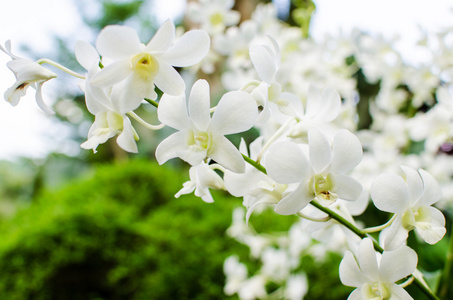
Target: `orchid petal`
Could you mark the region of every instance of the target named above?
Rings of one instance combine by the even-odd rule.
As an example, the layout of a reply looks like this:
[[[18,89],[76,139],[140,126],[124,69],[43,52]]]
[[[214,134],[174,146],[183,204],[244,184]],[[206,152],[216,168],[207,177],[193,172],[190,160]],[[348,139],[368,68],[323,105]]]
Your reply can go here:
[[[159,121],[166,125],[179,130],[185,130],[193,127],[192,122],[188,116],[186,104],[186,100],[184,95],[174,96],[164,94],[161,99],[158,106],[157,113]]]
[[[100,58],[98,53],[94,47],[92,45],[85,41],[80,40],[76,42],[75,49],[75,54],[76,58],[80,65],[84,67],[86,70],[90,70],[94,64],[100,63],[99,62]]]
[[[161,165],[166,162],[166,161],[175,157],[178,157],[181,152],[187,151],[188,147],[187,141],[186,141],[188,133],[187,131],[179,131],[174,133],[165,139],[157,146],[155,154],[157,162]]]
[[[422,179],[419,173],[413,169],[408,167],[402,166],[401,167],[401,168],[404,172],[407,186],[409,191],[411,202],[413,202],[417,200],[422,195],[424,188],[424,184]],[[410,203],[413,204],[415,203]]]
[[[441,199],[441,189],[438,183],[434,177],[423,169],[419,169],[419,173],[423,181],[424,188],[424,192],[420,199],[419,200],[416,205],[431,205],[437,202]]]
[[[252,45],[249,50],[250,58],[261,80],[269,84],[273,81],[273,78],[277,71],[276,67],[274,63],[274,56],[271,50],[268,46],[260,45]]]
[[[117,61],[102,69],[91,78],[91,84],[96,85],[102,87],[106,87],[111,86],[127,78],[132,72],[129,58],[124,60]]]
[[[363,189],[361,184],[353,178],[349,176],[341,174],[331,174],[333,181],[335,185],[334,192],[339,195],[337,196],[341,199],[349,201],[354,201],[358,199]]]
[[[377,261],[376,252],[374,248],[373,243],[370,238],[365,238],[360,242],[357,256],[359,265],[362,272],[365,276],[373,281],[377,281],[379,277],[378,265]]]
[[[210,131],[217,132],[220,134],[225,135],[242,132],[248,130],[253,126],[258,115],[258,111],[256,103],[248,93],[240,91],[232,91],[223,95],[218,104],[212,118],[210,126]]]
[[[416,252],[410,248],[404,245],[392,251],[384,251],[381,258],[380,263],[380,273],[383,279],[388,282],[395,282],[413,273],[414,272],[418,261]]]
[[[184,93],[185,89],[185,85],[184,81],[181,76],[173,67],[168,64],[164,62],[159,61],[159,71],[156,75],[154,80],[157,87],[165,93],[176,96]]]
[[[393,250],[397,248],[406,242],[408,235],[408,230],[403,227],[402,222],[402,217],[398,216],[388,228],[384,229],[381,233],[380,240],[384,241],[383,242],[383,248],[386,250]]]
[[[211,150],[208,154],[209,157],[224,167],[233,172],[240,173],[245,173],[245,162],[241,155],[239,151],[228,139],[221,135],[212,135],[212,141],[213,145]]]
[[[346,251],[342,260],[339,267],[339,274],[342,284],[353,287],[360,287],[364,282],[363,275],[357,264],[356,260],[351,251]]]
[[[137,54],[143,51],[143,46],[140,41],[136,31],[130,27],[119,25],[110,25],[101,30],[96,42],[96,46],[101,56],[103,56],[114,59],[119,59],[121,60],[126,58],[130,59],[131,55]]]
[[[128,117],[123,117],[123,128],[122,133],[118,136],[117,140],[117,144],[124,150],[128,152],[134,153],[138,153],[138,150],[137,145],[135,140],[135,136],[137,136],[137,134],[130,121]]]
[[[173,43],[175,36],[175,26],[172,20],[168,19],[162,24],[149,42],[146,46],[144,52],[161,52],[165,51],[170,48]]]
[[[280,183],[294,183],[301,182],[309,177],[311,173],[310,166],[307,159],[298,145],[290,142],[282,142],[275,144],[269,148],[266,158],[266,166],[269,176],[276,181]]]
[[[315,129],[311,129],[308,131],[309,151],[310,162],[313,168],[315,173],[321,173],[329,164],[331,160],[331,149],[329,143],[324,135],[319,131]]]
[[[340,173],[345,173],[351,170],[360,163],[362,158],[363,154],[362,146],[358,138],[353,134],[347,130],[344,129],[339,131],[335,134],[334,139],[332,145],[332,152],[331,172]]]
[[[209,36],[205,31],[199,30],[193,30],[185,33],[166,53],[162,54],[161,58],[169,64],[175,66],[181,67],[185,67],[190,66],[196,64],[202,60],[207,54],[209,50],[210,46],[210,40]]]
[[[42,95],[42,88],[43,82],[42,82],[37,85],[37,89],[35,97],[37,104],[45,113],[50,114],[54,114],[54,113],[44,102]]]
[[[210,94],[209,85],[207,81],[201,79],[196,81],[191,90],[188,102],[188,108],[190,117],[194,123],[200,131],[206,131],[210,121]]]
[[[445,223],[445,218],[442,212],[436,208],[431,206],[425,206],[426,209],[430,216],[430,220],[425,220],[427,221],[416,222],[416,232],[421,236],[423,240],[429,244],[434,244],[441,240],[444,236],[446,232]]]
[[[407,186],[404,181],[401,177],[394,174],[383,174],[378,176],[371,185],[370,190],[371,197],[374,203],[377,208],[383,211],[396,213],[399,212],[403,212],[409,204],[409,192]]]
[[[295,190],[284,197],[278,202],[274,209],[275,212],[282,215],[290,215],[295,214],[301,210],[308,205],[308,203],[314,199],[314,194],[309,191],[307,184],[301,183]]]

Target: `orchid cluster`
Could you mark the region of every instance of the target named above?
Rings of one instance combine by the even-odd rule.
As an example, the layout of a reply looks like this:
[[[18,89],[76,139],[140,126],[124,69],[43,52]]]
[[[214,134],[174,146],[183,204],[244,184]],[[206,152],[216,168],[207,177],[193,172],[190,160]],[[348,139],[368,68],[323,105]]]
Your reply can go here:
[[[310,280],[298,269],[302,252],[313,253],[335,252],[344,257],[339,267],[340,280],[344,285],[356,288],[348,299],[413,299],[403,287],[415,283],[430,299],[438,299],[417,268],[417,253],[406,244],[412,230],[424,243],[435,244],[446,235],[445,216],[434,204],[445,210],[453,206],[453,174],[451,150],[453,143],[453,100],[451,92],[451,61],[438,59],[453,51],[438,38],[440,56],[433,53],[429,66],[410,67],[387,41],[354,31],[350,37],[329,38],[324,42],[304,38],[299,28],[290,26],[278,20],[272,4],[258,6],[250,19],[239,24],[239,13],[231,10],[234,1],[201,1],[189,6],[186,17],[195,28],[178,35],[172,20],[164,22],[147,44],[141,43],[134,28],[110,24],[99,33],[95,46],[83,41],[76,43],[75,56],[87,74],[77,74],[46,58],[33,62],[12,54],[10,41],[0,49],[12,58],[8,65],[18,79],[5,94],[5,100],[16,106],[29,85],[35,87],[37,104],[46,112],[52,112],[44,103],[41,90],[43,83],[57,76],[43,64],[50,64],[82,80],[79,85],[85,96],[87,110],[96,117],[81,148],[96,151],[99,145],[116,136],[117,145],[127,152],[137,153],[138,134],[133,126],[140,125],[151,130],[160,130],[166,126],[176,131],[157,144],[155,156],[160,165],[176,157],[190,164],[189,179],[175,196],[193,193],[206,202],[215,202],[210,190],[223,190],[243,199],[244,210],[236,210],[229,234],[250,247],[252,257],[261,259],[262,267],[258,273],[249,277],[245,266],[234,255],[225,261],[226,294],[237,294],[242,299],[262,299],[269,298],[302,299],[310,287]],[[277,215],[296,215],[300,217],[286,236],[276,237],[263,236],[248,229],[251,216],[270,207]],[[356,219],[371,205],[389,215],[389,221],[381,226],[368,228]],[[373,99],[360,99],[357,72],[364,74],[370,84],[379,88]],[[144,105],[155,107],[160,125],[149,124],[133,111]],[[258,134],[254,140],[243,138],[240,145],[235,145],[225,136],[247,132],[253,128]],[[368,101],[369,125],[362,125],[363,112],[358,111],[358,101]],[[205,78],[219,77],[220,87],[211,85]],[[281,286],[272,292],[266,289],[268,281]],[[212,94],[222,94],[218,99],[211,99]]]

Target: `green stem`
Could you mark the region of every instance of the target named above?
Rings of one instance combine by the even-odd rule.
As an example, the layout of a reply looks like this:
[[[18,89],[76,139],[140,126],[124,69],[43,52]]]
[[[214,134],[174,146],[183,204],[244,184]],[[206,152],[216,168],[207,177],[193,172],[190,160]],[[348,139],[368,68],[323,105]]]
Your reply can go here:
[[[451,272],[452,274],[453,260],[453,221],[452,223],[452,227],[450,237],[450,242],[449,247],[446,258],[445,265],[443,270],[441,286],[439,287],[438,294],[442,299],[446,299],[448,292],[449,289],[451,285],[450,278]]]
[[[243,154],[242,155],[242,156],[247,163],[248,163],[260,171],[265,174],[267,174],[267,172],[265,168],[260,164],[253,160],[247,156]]]
[[[82,79],[86,79],[84,75],[80,74],[69,69],[60,64],[53,61],[45,58],[42,58],[38,60],[35,62],[41,65],[45,63],[53,66],[65,72],[70,75],[74,76],[74,77]]]
[[[146,101],[157,108],[158,108],[158,102],[155,101],[147,98],[144,98],[145,102]]]

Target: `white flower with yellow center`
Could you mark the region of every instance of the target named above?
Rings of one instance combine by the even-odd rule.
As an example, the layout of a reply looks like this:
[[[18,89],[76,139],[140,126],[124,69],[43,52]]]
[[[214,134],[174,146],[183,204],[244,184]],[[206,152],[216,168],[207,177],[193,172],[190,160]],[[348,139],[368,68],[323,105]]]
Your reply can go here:
[[[441,196],[441,192],[440,187],[432,175],[421,169],[417,171],[413,169],[402,166],[403,173],[401,177],[392,173],[380,175],[371,185],[370,192],[373,201],[376,207],[380,210],[396,214],[396,218],[388,228],[384,229],[380,237],[383,241],[384,249],[393,249],[399,246],[405,242],[408,236],[409,231],[414,229],[422,238],[426,242],[430,244],[435,244],[446,234],[445,223],[445,218],[441,211],[431,205],[440,200]]]
[[[105,89],[92,85],[89,79],[100,71],[99,65],[99,55],[92,45],[82,41],[80,41],[76,44],[75,53],[78,61],[88,72],[86,76],[87,78],[81,87],[85,94],[87,108],[95,117],[95,121],[92,125],[88,133],[88,139],[80,146],[85,149],[92,149],[95,153],[98,145],[104,143],[111,138],[118,134],[117,143],[123,150],[134,153],[138,152],[136,142],[138,136],[129,119],[126,115],[129,111],[128,105],[124,105],[125,101],[123,100],[125,96],[123,85],[119,84],[113,87]]]
[[[203,30],[205,30],[211,34],[218,34],[223,32],[226,27],[238,24],[240,20],[240,13],[237,11],[231,10],[234,5],[234,0],[200,0],[197,2],[189,2],[186,16],[190,21],[200,25]]]
[[[266,167],[270,177],[280,184],[296,184],[295,188],[281,199],[275,207],[275,212],[284,215],[295,214],[305,207],[309,202],[315,199],[325,205],[329,205],[340,199],[352,201],[357,199],[363,190],[360,183],[346,174],[360,163],[363,154],[360,142],[356,136],[344,129],[337,132],[331,145],[323,134],[314,128],[308,131],[309,151],[309,161],[299,145],[291,142],[280,142],[270,147],[265,160]]]
[[[239,151],[224,135],[242,132],[251,128],[256,120],[258,112],[255,102],[249,94],[237,91],[229,92],[222,96],[211,119],[210,112],[210,105],[209,84],[204,80],[197,80],[193,86],[187,102],[184,95],[174,96],[164,94],[159,103],[158,112],[158,117],[161,122],[180,131],[169,136],[159,144],[156,150],[157,161],[161,164],[174,157],[179,157],[192,165],[197,165],[209,157],[224,167],[232,171],[241,173],[245,171],[245,163]]]
[[[199,30],[188,31],[175,42],[175,26],[171,20],[167,20],[158,30],[148,44],[141,43],[135,29],[126,26],[114,25],[108,26],[101,31],[97,39],[96,46],[102,58],[102,63],[106,66],[91,79],[92,84],[107,88],[126,79],[124,87],[128,95],[129,110],[133,110],[139,106],[143,98],[156,99],[157,95],[154,89],[154,84],[163,92],[175,96],[184,92],[185,84],[181,76],[173,67],[186,67],[198,63],[208,52],[210,45],[210,39],[206,32]]]
[[[341,281],[345,286],[358,287],[349,295],[348,300],[354,300],[365,299],[374,300],[395,299],[408,300],[413,299],[403,288],[395,283],[397,281],[411,274],[415,271],[417,263],[417,255],[414,250],[406,246],[402,246],[392,251],[384,251],[382,255],[377,254],[370,239],[366,238],[361,241],[355,258],[351,251],[347,251],[340,265],[339,273]]]

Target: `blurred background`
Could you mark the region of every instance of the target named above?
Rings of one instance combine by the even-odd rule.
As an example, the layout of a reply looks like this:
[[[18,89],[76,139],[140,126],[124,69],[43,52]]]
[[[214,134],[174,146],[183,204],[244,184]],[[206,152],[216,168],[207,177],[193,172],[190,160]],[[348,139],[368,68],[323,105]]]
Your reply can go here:
[[[56,114],[50,117],[38,109],[31,90],[15,108],[5,101],[0,101],[0,234],[0,299],[226,299],[223,290],[225,283],[223,261],[233,253],[247,259],[249,248],[225,234],[232,221],[232,211],[243,202],[220,192],[213,195],[217,203],[209,205],[191,195],[175,199],[174,195],[188,179],[187,166],[175,160],[160,167],[154,161],[154,149],[165,133],[140,130],[139,154],[129,154],[118,148],[114,139],[100,146],[96,154],[80,148],[94,119],[84,107],[84,99],[73,78],[56,70],[60,78],[44,84],[45,102],[51,105]],[[126,24],[136,28],[143,41],[147,41],[164,20],[171,17],[178,26],[186,23],[183,13],[187,4],[184,0],[152,0],[134,1],[126,0],[32,1],[18,0],[0,4],[0,42],[12,41],[13,53],[35,60],[44,57],[54,60],[78,72],[85,72],[75,59],[73,50],[76,41],[82,39],[94,44],[98,32],[108,24]],[[428,62],[429,56],[413,47],[426,34],[452,27],[451,6],[445,1],[390,1],[337,0],[299,1],[281,0],[274,3],[281,21],[300,28],[307,39],[322,41],[329,37],[346,35],[357,29],[377,38],[398,39],[394,44],[407,63],[416,66]],[[313,281],[323,281],[324,286],[315,286],[309,292],[307,299],[345,299],[351,290],[339,284],[338,269],[339,256],[333,254],[321,263],[316,263],[307,255],[303,269]],[[271,213],[264,213],[254,220],[254,226],[258,232],[286,231],[296,220],[290,218],[277,218]],[[0,90],[4,91],[14,83],[14,75],[5,67],[10,57],[0,52]],[[271,1],[238,0],[233,9],[240,11],[243,19],[249,17],[257,4]],[[443,265],[444,245],[426,250],[436,259],[425,264]],[[146,119],[155,120],[155,111],[144,106],[138,113]],[[371,84],[360,90],[365,95],[376,92],[376,86]],[[248,263],[250,270],[260,269],[257,261]],[[386,216],[378,216],[376,223]]]

